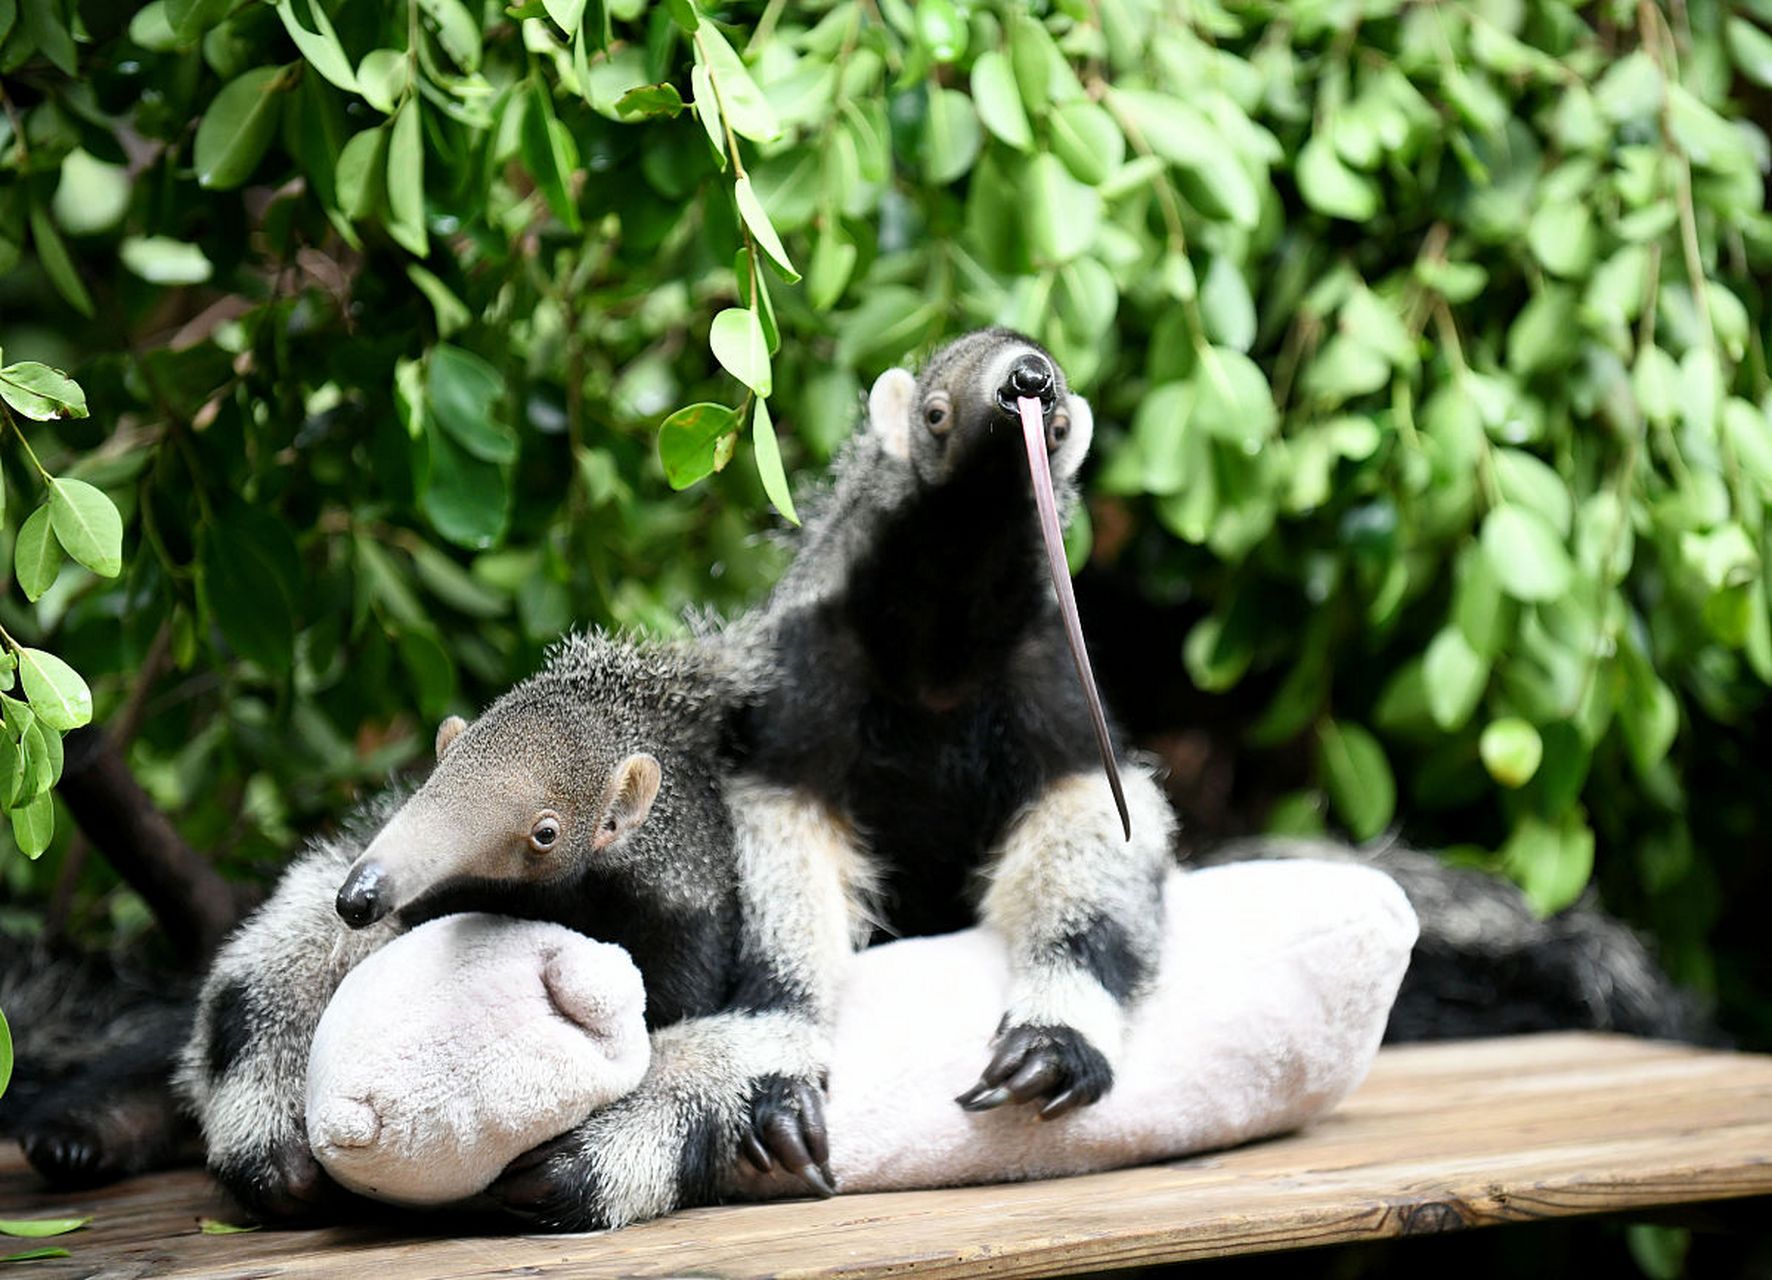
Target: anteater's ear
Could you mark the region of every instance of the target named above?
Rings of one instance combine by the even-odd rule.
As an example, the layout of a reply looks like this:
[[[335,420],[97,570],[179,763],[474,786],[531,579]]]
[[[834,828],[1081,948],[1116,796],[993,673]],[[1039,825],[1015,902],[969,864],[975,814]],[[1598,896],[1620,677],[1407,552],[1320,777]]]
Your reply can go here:
[[[1069,416],[1069,428],[1066,437],[1052,455],[1050,461],[1051,470],[1055,478],[1064,479],[1075,475],[1087,456],[1093,437],[1093,419],[1091,407],[1082,396],[1072,393],[1067,396],[1063,411]]]
[[[593,840],[594,847],[599,850],[607,847],[644,823],[660,789],[662,774],[659,762],[650,754],[638,753],[625,758],[614,771],[607,806]]]
[[[916,392],[916,380],[910,372],[901,368],[892,368],[879,375],[868,396],[868,416],[870,429],[878,436],[888,452],[902,460],[908,460],[912,405]]]
[[[450,716],[440,723],[435,736],[435,754],[439,762],[462,732],[467,728],[468,722],[460,716]]]

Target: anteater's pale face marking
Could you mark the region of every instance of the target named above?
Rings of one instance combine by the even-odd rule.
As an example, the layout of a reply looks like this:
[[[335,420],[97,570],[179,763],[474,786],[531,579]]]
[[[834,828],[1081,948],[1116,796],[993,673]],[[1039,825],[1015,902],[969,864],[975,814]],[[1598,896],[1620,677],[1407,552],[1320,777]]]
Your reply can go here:
[[[935,353],[919,376],[895,367],[877,378],[869,397],[868,422],[890,453],[910,464],[923,484],[942,484],[986,448],[1003,453],[1000,465],[1026,468],[1019,458],[1019,435],[1013,398],[1005,401],[1003,391],[1013,385],[1017,369],[1042,371],[1044,379],[1035,389],[1044,411],[1048,454],[1054,479],[1063,482],[1073,476],[1088,453],[1093,431],[1092,414],[1085,399],[1068,391],[1062,370],[1047,352],[1031,340],[1007,330],[991,328],[966,335]]]
[[[608,761],[545,699],[506,698],[473,725],[453,716],[437,732],[438,765],[426,783],[405,803],[352,866],[338,894],[338,914],[356,928],[406,908],[451,883],[482,880],[505,884],[560,881],[599,861],[614,866],[622,856],[623,840],[645,822],[662,783],[662,768],[652,755],[637,751]]]

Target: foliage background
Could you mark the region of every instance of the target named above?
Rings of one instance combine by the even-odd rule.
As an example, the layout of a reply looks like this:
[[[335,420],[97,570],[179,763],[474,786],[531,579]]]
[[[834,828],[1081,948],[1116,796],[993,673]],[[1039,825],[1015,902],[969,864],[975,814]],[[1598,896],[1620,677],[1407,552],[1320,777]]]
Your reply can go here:
[[[1196,834],[1255,827],[1405,835],[1518,880],[1544,911],[1572,902],[1596,876],[1606,903],[1654,932],[1677,975],[1715,997],[1734,1034],[1772,1044],[1772,1002],[1752,903],[1765,884],[1764,708],[1772,667],[1766,528],[1772,457],[1765,290],[1772,3],[1471,3],[852,0],[697,9],[691,0],[400,0],[0,0],[0,366],[39,360],[76,378],[91,416],[6,419],[4,553],[41,598],[0,597],[6,633],[72,663],[153,799],[234,877],[269,876],[296,839],[423,751],[439,716],[483,704],[574,622],[673,631],[691,606],[731,612],[757,599],[780,567],[779,520],[849,430],[868,380],[947,333],[999,321],[1039,335],[1098,407],[1091,504],[1071,535],[1093,639],[1133,730],[1167,756]],[[62,821],[41,860],[0,853],[7,929],[127,939],[147,914]],[[121,515],[122,574],[43,565],[47,534],[19,537],[54,476],[103,489]]]

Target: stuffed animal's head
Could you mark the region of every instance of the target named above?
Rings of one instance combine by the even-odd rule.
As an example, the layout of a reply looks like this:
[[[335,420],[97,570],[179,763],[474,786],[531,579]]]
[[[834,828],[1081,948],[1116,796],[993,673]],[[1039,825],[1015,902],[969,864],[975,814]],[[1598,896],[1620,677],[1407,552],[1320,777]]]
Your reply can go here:
[[[390,942],[347,974],[321,1018],[310,1051],[306,1113],[308,1138],[322,1166],[343,1186],[379,1200],[416,1205],[450,1203],[480,1192],[519,1154],[569,1129],[597,1108],[624,1096],[636,1086],[650,1061],[641,977],[625,950],[547,923],[465,913],[432,921]]]

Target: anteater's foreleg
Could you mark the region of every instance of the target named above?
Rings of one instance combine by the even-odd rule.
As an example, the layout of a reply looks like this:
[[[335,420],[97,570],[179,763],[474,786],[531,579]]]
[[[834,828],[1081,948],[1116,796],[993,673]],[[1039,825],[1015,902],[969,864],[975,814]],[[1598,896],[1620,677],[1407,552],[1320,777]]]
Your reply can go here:
[[[1097,1100],[1111,1087],[1128,1011],[1153,976],[1162,946],[1163,888],[1170,861],[1171,813],[1149,771],[1135,764],[1123,774],[1134,834],[1125,840],[1106,780],[1095,771],[1070,775],[1049,786],[1014,822],[995,855],[982,905],[982,921],[1005,937],[1010,950],[1011,984],[1008,1004],[980,1082],[958,1099],[969,1109],[982,1110],[1012,1102],[1034,1102],[1046,1119]]]

